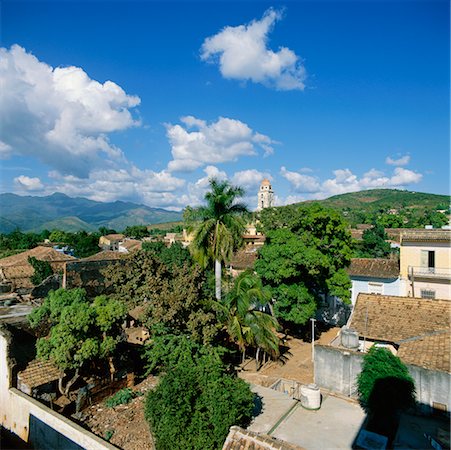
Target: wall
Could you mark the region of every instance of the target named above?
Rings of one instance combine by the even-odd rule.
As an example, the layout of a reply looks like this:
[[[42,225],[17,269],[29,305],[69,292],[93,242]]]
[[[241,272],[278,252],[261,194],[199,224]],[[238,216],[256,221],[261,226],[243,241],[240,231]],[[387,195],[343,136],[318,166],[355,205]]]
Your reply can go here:
[[[315,383],[321,387],[346,396],[357,397],[357,387],[356,383],[357,377],[361,369],[364,354],[330,346],[315,345],[314,377]],[[447,405],[448,413],[451,407],[451,376],[449,373],[426,369],[412,365],[407,365],[409,372],[414,380],[416,388],[416,393],[417,401],[423,406],[424,412],[429,412],[434,402]]]
[[[428,242],[426,243],[416,242],[403,242],[400,249],[400,271],[401,277],[406,279],[408,276],[408,266],[421,267],[421,250],[435,251],[435,268],[450,268],[451,264],[451,243],[447,242],[439,243]]]
[[[351,397],[357,397],[356,379],[361,370],[363,355],[352,351],[345,351],[329,346],[315,345],[314,366],[314,380],[316,384],[322,388]]]
[[[359,277],[351,277],[352,287],[352,298],[351,296],[352,305],[354,306],[359,293],[369,293],[369,282],[379,283],[383,283],[383,290],[382,295],[391,295],[398,296],[402,295],[401,279],[397,278],[393,280],[393,279],[367,278]]]
[[[14,433],[27,442],[32,442],[34,449],[61,450],[61,448],[99,450],[112,450],[116,448],[68,419],[52,410],[31,397],[12,387],[12,362],[9,358],[9,342],[10,336],[4,330],[0,330],[0,425]]]

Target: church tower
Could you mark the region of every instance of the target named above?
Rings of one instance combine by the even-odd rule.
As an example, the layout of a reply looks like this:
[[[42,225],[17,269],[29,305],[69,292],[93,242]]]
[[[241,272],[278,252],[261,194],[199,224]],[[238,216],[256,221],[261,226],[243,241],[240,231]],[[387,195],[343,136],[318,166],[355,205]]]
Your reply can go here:
[[[265,178],[262,182],[258,194],[258,198],[257,211],[258,211],[264,208],[272,207],[274,204],[274,193],[271,184],[269,180]]]

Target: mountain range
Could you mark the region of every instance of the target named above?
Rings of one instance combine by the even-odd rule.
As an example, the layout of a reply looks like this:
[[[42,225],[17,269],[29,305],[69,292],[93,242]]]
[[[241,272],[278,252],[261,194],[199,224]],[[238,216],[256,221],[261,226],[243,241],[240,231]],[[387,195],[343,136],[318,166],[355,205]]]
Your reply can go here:
[[[61,193],[41,197],[33,196],[20,196],[9,193],[0,194],[0,233],[8,233],[18,228],[22,231],[29,231],[38,232],[45,229],[58,229],[72,232],[81,230],[90,231],[95,231],[102,226],[120,231],[129,225],[152,224],[176,221],[181,219],[183,213],[154,208],[130,202],[119,201],[104,203],[78,197],[73,198]]]
[[[81,230],[94,231],[102,226],[120,231],[128,226],[141,224],[146,225],[180,221],[183,213],[128,202],[120,201],[105,203],[78,197],[73,198],[61,193],[43,197],[31,196],[20,196],[9,193],[0,194],[0,233],[8,233],[18,228],[22,231],[31,231],[38,232],[44,229],[58,229],[72,232]],[[319,201],[324,205],[338,210],[347,214],[349,220],[354,213],[396,208],[402,210],[406,209],[419,212],[428,209],[449,209],[450,196],[391,189],[375,189],[338,195]]]

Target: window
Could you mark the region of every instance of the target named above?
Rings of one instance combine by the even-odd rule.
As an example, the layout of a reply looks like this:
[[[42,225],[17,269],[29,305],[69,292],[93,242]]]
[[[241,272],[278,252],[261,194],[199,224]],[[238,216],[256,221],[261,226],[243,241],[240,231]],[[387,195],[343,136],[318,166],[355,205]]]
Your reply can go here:
[[[383,283],[369,282],[368,285],[368,293],[383,295]]]
[[[421,252],[421,258],[420,263],[421,267],[425,268],[434,269],[435,267],[435,251],[423,250]],[[429,271],[433,272],[433,269]]]
[[[428,299],[435,299],[435,291],[433,290],[425,289],[421,289],[421,298]]]

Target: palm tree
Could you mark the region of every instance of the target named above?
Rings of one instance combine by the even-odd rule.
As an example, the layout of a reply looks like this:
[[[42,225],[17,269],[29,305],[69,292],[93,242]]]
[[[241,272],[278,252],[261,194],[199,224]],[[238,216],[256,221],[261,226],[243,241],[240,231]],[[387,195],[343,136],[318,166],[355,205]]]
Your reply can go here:
[[[279,339],[276,332],[279,325],[276,318],[264,311],[271,298],[269,290],[263,286],[259,277],[251,272],[247,271],[239,275],[236,280],[232,289],[220,304],[219,310],[226,329],[230,337],[238,346],[242,353],[244,362],[247,347],[253,347],[257,349],[256,356],[256,363],[258,366],[258,361],[260,349],[274,357],[279,356]]]
[[[221,299],[221,279],[222,263],[230,259],[233,254],[242,244],[242,235],[245,227],[241,215],[248,211],[245,205],[241,203],[236,203],[236,199],[244,195],[244,190],[240,187],[233,186],[227,181],[219,181],[214,178],[210,180],[210,191],[206,193],[205,198],[207,205],[190,211],[191,216],[198,221],[195,231],[192,247],[194,256],[204,267],[213,260],[215,265],[215,293],[217,301]]]

